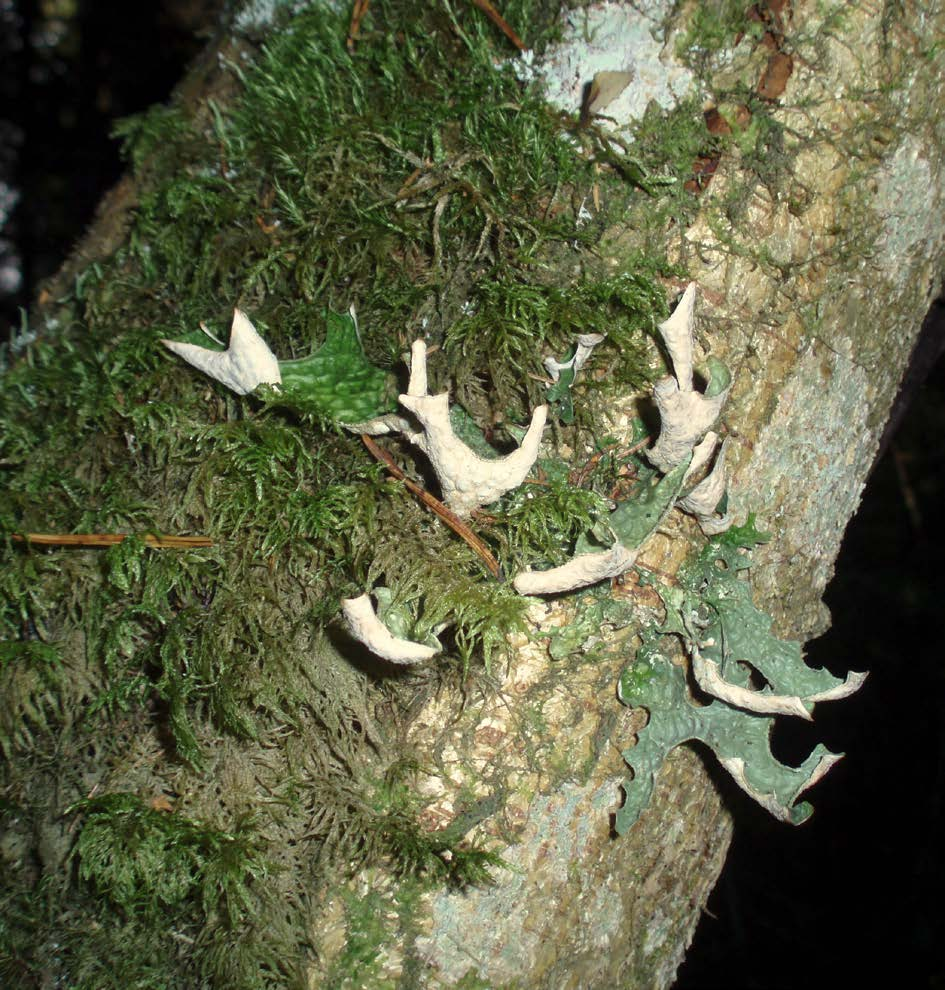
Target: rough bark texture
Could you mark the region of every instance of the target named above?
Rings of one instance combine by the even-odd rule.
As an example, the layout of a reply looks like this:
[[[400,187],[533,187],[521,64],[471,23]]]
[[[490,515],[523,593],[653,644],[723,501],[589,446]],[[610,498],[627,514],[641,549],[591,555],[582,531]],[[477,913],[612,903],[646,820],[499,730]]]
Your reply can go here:
[[[734,229],[719,210],[740,163],[723,159],[706,194],[703,214],[686,234],[688,272],[703,290],[698,316],[706,338],[736,371],[734,391],[725,418],[735,442],[732,496],[737,517],[753,509],[774,536],[752,570],[757,597],[778,617],[780,633],[806,640],[824,631],[830,620],[822,600],[847,522],[854,512],[921,321],[941,289],[945,241],[939,220],[945,189],[945,120],[935,105],[940,60],[931,53],[945,21],[913,7],[893,14],[881,4],[848,6],[842,19],[827,29],[822,4],[800,3],[794,9],[792,31],[819,40],[816,65],[797,59],[774,116],[787,126],[794,161],[776,189],[753,189],[749,211]],[[430,705],[412,726],[418,748],[435,755],[458,785],[473,780],[498,806],[479,828],[508,842],[499,849],[516,870],[501,875],[494,890],[426,897],[400,943],[382,949],[383,972],[406,986],[453,985],[471,971],[492,986],[565,987],[665,987],[671,984],[724,859],[732,825],[699,758],[677,751],[663,773],[653,804],[632,832],[615,842],[607,825],[624,777],[615,748],[633,731],[612,709],[615,668],[592,667],[576,671],[550,667],[539,650],[522,647],[495,699],[457,714],[449,702]],[[558,757],[581,769],[578,782],[551,785],[529,766],[525,712],[541,712]],[[688,544],[657,536],[642,562],[671,571]],[[722,71],[739,72],[749,85],[766,66],[738,50]],[[438,798],[444,821],[450,821],[452,790]],[[895,78],[892,98],[876,99]]]
[[[770,78],[776,52],[744,43],[718,57],[717,73],[755,87],[760,77],[778,92],[773,117],[784,125],[790,164],[774,181],[749,189],[750,204],[733,228],[725,213],[726,196],[745,180],[737,154],[722,159],[703,198],[703,212],[673,249],[701,290],[697,311],[702,339],[735,370],[734,390],[725,414],[735,468],[730,493],[737,518],[753,510],[774,539],[757,553],[753,576],[757,599],[776,615],[780,633],[805,640],[825,630],[829,620],[821,600],[848,520],[852,516],[921,321],[940,289],[945,253],[945,115],[939,95],[945,18],[914,5],[844,4],[831,16],[820,3],[800,2],[794,6],[789,36],[801,40],[784,88]],[[633,647],[603,663],[550,663],[539,631],[568,621],[567,604],[535,608],[536,638],[519,643],[495,693],[484,701],[445,696],[426,701],[409,726],[410,739],[421,760],[439,771],[425,780],[430,828],[453,823],[459,798],[475,797],[481,819],[476,827],[510,865],[489,889],[421,893],[408,914],[397,910],[397,883],[378,868],[360,876],[345,889],[373,896],[393,920],[366,975],[344,985],[419,987],[449,986],[554,988],[669,987],[725,858],[733,823],[702,760],[691,750],[676,751],[661,775],[653,803],[630,833],[615,841],[610,827],[626,772],[619,754],[645,719],[617,705],[614,684]],[[351,943],[351,923],[341,889],[326,895],[314,937],[321,954],[310,983],[318,987]],[[694,525],[681,521],[649,542],[641,561],[671,573],[697,538]],[[614,430],[626,429],[635,399],[611,412]],[[616,228],[608,242],[616,259],[633,233]]]

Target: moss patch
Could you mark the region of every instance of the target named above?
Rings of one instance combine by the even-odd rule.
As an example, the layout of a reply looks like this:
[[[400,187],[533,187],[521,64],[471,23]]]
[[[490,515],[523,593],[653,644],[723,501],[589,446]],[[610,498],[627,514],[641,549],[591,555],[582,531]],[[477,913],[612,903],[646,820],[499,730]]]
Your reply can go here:
[[[158,107],[118,128],[140,191],[127,241],[112,257],[83,270],[32,343],[7,355],[0,405],[0,455],[7,492],[0,513],[0,659],[5,847],[0,972],[19,983],[43,970],[74,987],[193,985],[233,988],[296,985],[311,948],[305,919],[320,886],[363,863],[386,861],[403,875],[450,886],[484,882],[495,860],[454,833],[432,836],[420,828],[396,728],[407,698],[481,670],[521,622],[524,600],[485,575],[477,558],[384,476],[359,444],[316,410],[293,411],[216,388],[162,349],[160,338],[184,338],[202,322],[224,337],[233,305],[243,307],[282,360],[306,359],[326,341],[326,313],[356,305],[364,354],[393,383],[403,380],[402,351],[418,332],[429,340],[434,387],[449,386],[499,447],[544,393],[542,358],[567,352],[575,333],[607,329],[611,343],[599,350],[608,383],[641,383],[649,373],[642,342],[665,312],[660,259],[607,269],[591,251],[609,222],[645,193],[615,171],[600,172],[569,136],[572,126],[515,77],[505,39],[473,8],[374,3],[353,54],[345,48],[346,19],[319,8],[299,12],[250,59],[228,67],[236,93],[228,105]],[[337,627],[338,598],[382,581],[428,630],[449,618],[448,655],[436,668],[399,678],[351,648]],[[485,528],[508,565],[557,553],[549,525],[510,501]],[[137,534],[111,550],[27,548],[11,539],[22,532],[119,532]],[[600,499],[589,489],[552,491],[538,500],[549,514],[582,526]],[[551,4],[507,4],[502,14],[538,48],[554,26]],[[143,533],[204,534],[212,548],[159,552],[144,545]],[[579,210],[596,186],[608,211],[579,224]]]
[[[0,511],[0,709],[6,862],[0,929],[3,976],[18,981],[44,967],[70,986],[284,987],[298,980],[313,948],[306,920],[319,891],[365,863],[387,862],[399,876],[457,886],[484,881],[495,862],[456,831],[432,835],[422,830],[402,735],[411,702],[439,689],[455,692],[501,657],[508,633],[521,627],[525,600],[485,573],[478,558],[384,475],[356,439],[333,424],[330,403],[302,410],[225,392],[167,353],[158,341],[192,334],[201,321],[224,336],[234,304],[246,310],[281,360],[305,362],[329,337],[325,314],[355,307],[372,390],[404,384],[403,351],[418,334],[430,344],[431,388],[450,388],[482,440],[502,449],[548,390],[542,359],[566,355],[576,333],[607,332],[576,389],[582,401],[650,378],[647,338],[667,313],[664,277],[684,273],[667,263],[703,202],[708,163],[727,153],[742,166],[715,215],[729,225],[741,217],[751,189],[779,184],[785,173],[784,132],[743,82],[716,94],[729,130],[713,132],[695,101],[645,114],[629,143],[551,109],[513,71],[508,43],[472,5],[373,2],[353,52],[346,47],[347,19],[315,6],[291,17],[263,48],[227,68],[234,94],[228,103],[157,108],[119,128],[140,193],[127,241],[110,259],[84,269],[35,342],[8,356],[0,402],[0,458],[7,493]],[[596,525],[609,498],[626,499],[645,476],[630,455],[597,433],[585,400],[554,422],[555,447],[533,481],[474,520],[506,570],[561,561],[576,538]],[[424,671],[397,674],[352,647],[337,625],[338,599],[383,583],[423,637],[449,619],[444,659]],[[139,534],[108,551],[23,548],[15,532],[91,532]],[[502,14],[538,51],[553,33],[557,5],[511,0]],[[339,985],[374,966],[375,922],[352,917],[367,933],[333,973]],[[209,549],[155,551],[139,538],[146,533],[207,534]],[[390,451],[420,477],[425,467],[393,442]],[[716,38],[724,28],[701,22],[692,29]],[[561,635],[558,656],[578,645]]]

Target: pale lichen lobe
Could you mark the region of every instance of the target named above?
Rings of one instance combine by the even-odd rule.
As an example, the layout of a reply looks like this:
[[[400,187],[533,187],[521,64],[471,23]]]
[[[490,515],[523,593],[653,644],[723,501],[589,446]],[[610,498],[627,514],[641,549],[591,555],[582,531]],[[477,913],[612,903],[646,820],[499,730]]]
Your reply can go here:
[[[529,427],[518,449],[503,457],[487,458],[481,457],[456,435],[451,423],[448,392],[432,396],[427,392],[426,347],[422,341],[415,341],[411,351],[410,381],[407,392],[399,397],[400,404],[412,414],[421,426],[421,430],[407,433],[408,439],[428,456],[441,487],[445,503],[459,515],[469,515],[473,510],[491,503],[523,483],[537,458],[548,411],[547,405],[539,405],[533,412]]]

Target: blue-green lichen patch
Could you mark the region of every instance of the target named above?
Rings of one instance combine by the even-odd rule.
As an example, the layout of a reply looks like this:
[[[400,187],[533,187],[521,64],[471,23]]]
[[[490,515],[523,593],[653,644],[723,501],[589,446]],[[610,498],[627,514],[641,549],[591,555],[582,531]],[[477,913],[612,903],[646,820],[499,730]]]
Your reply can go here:
[[[627,547],[638,547],[657,527],[671,509],[682,488],[683,480],[692,458],[688,458],[660,479],[653,472],[647,472],[633,498],[620,503],[608,520],[619,541]]]
[[[780,763],[770,751],[769,738],[775,719],[732,708],[719,700],[698,708],[690,699],[684,669],[673,664],[650,641],[640,650],[634,663],[623,675],[619,688],[621,700],[629,705],[644,707],[649,711],[649,723],[639,732],[637,744],[623,754],[634,776],[625,786],[626,801],[616,814],[615,827],[621,835],[631,828],[648,805],[653,792],[657,773],[668,755],[676,746],[689,741],[701,741],[707,745],[744,790],[777,817],[795,824],[802,822],[812,813],[812,806],[797,799],[838,757],[819,744],[802,765],[795,768]]]
[[[580,651],[588,653],[603,642],[602,635],[606,629],[622,629],[628,626],[635,614],[633,606],[625,600],[591,588],[578,596],[574,617],[567,624],[557,628],[553,627],[548,630],[549,642],[549,655],[556,660],[562,660]]]
[[[844,697],[858,688],[866,675],[852,674],[843,680],[804,664],[799,642],[779,640],[771,632],[772,619],[753,604],[749,585],[741,573],[749,567],[748,549],[769,538],[755,528],[753,516],[747,522],[710,541],[679,574],[678,585],[660,590],[667,612],[663,626],[646,632],[634,663],[623,673],[618,694],[625,704],[647,708],[650,717],[635,746],[624,754],[635,775],[626,788],[626,802],[617,815],[617,830],[622,833],[632,826],[650,799],[657,770],[673,747],[697,739],[708,745],[742,789],[777,818],[797,824],[809,816],[812,809],[797,798],[840,758],[819,745],[799,768],[783,765],[772,755],[768,742],[775,712],[808,717],[814,703]],[[658,649],[658,640],[665,635],[679,636],[688,655],[696,682],[716,699],[704,707],[692,703],[684,667],[672,664]],[[760,676],[766,683],[758,690],[752,680]]]
[[[744,526],[735,527],[710,542],[681,576],[684,593],[681,602],[667,601],[668,611],[675,611],[678,623],[686,628],[688,637],[704,658],[717,665],[722,679],[748,689],[753,674],[760,675],[766,683],[759,696],[781,696],[798,698],[809,713],[815,702],[842,697],[856,689],[862,681],[862,675],[854,674],[845,679],[835,677],[828,670],[811,668],[804,662],[800,642],[778,639],[771,632],[772,619],[753,604],[749,583],[738,576],[751,563],[745,552],[749,547],[768,538],[755,529],[753,517]]]

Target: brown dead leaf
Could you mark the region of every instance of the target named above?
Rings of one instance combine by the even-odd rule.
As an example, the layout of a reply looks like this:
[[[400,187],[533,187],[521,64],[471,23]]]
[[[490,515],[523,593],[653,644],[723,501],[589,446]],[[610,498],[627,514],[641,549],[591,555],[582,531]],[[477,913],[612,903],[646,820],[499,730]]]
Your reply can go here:
[[[692,165],[692,177],[684,183],[684,187],[689,193],[698,194],[705,190],[718,167],[720,160],[720,155],[700,156]]]
[[[634,78],[634,71],[614,71],[607,70],[596,73],[587,91],[581,113],[582,120],[587,120],[595,114],[600,112],[614,101],[627,87]]]
[[[776,52],[770,56],[766,68],[758,85],[757,91],[761,97],[768,99],[776,99],[784,92],[787,82],[793,70],[793,57],[789,54],[782,52]]]
[[[732,129],[728,122],[717,108],[711,108],[704,112],[704,117],[708,131],[712,134],[717,135],[731,135]]]

